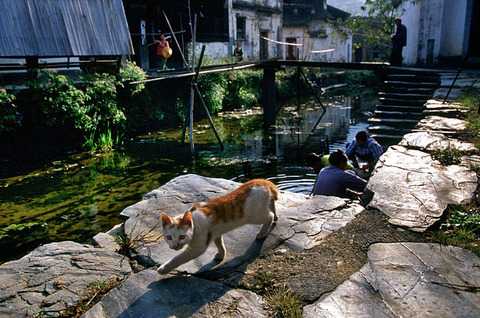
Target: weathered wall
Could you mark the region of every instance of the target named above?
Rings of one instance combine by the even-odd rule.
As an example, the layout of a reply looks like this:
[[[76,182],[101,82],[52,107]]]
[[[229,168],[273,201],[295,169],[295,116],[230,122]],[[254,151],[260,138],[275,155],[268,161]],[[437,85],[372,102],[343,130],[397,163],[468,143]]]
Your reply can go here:
[[[343,62],[352,62],[352,37],[350,34],[340,31],[331,24],[324,21],[313,20],[307,27],[284,27],[283,32],[283,42],[288,38],[296,38],[298,43],[304,45],[298,48],[299,54],[299,59],[303,60],[314,61]],[[312,51],[331,49],[332,47],[335,51],[327,53],[312,53]],[[287,49],[285,48],[282,55],[285,59],[287,56]],[[320,34],[326,34],[323,36],[317,36]]]
[[[242,46],[245,59],[258,60],[260,55],[260,31],[268,31],[268,38],[275,40],[279,40],[282,26],[282,19],[281,14],[271,14],[273,15],[260,14],[254,11],[245,9],[241,10],[237,9],[233,9],[234,20],[231,37],[235,41],[237,40],[236,17],[240,16],[246,18],[246,27],[245,38],[242,42]],[[268,41],[268,57],[270,58],[279,56],[279,52],[278,45]]]
[[[462,56],[465,52],[466,47],[464,35],[466,31],[467,23],[466,19],[467,15],[467,0],[456,0],[454,1],[445,1],[444,6],[443,28],[442,41],[440,49],[440,55],[443,57]]]
[[[410,2],[405,2],[401,10],[405,13],[401,14],[402,22],[407,28],[407,45],[403,51],[403,56],[404,58],[403,63],[409,65],[417,64],[418,54],[419,26],[420,26],[420,11],[421,5],[418,3],[408,1]]]
[[[404,3],[399,11],[402,17],[403,24],[407,27],[408,33],[407,46],[404,50],[404,64],[425,64],[430,62],[437,63],[443,57],[460,57],[464,55],[468,46],[468,42],[466,38],[467,28],[468,23],[467,18],[467,8],[468,0],[421,0],[413,2],[409,1]]]
[[[206,44],[205,55],[208,59],[214,60],[217,62],[231,62],[230,59],[229,42],[210,42],[206,43],[198,42],[196,44],[197,59],[201,51],[202,45]]]

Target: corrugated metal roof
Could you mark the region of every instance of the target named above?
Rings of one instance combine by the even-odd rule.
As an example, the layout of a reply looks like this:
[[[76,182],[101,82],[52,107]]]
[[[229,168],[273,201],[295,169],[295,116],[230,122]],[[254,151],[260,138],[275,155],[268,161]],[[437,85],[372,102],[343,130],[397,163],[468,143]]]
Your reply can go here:
[[[0,0],[0,57],[21,57],[30,56],[49,57],[82,56],[131,55],[133,51],[129,31],[122,0]]]

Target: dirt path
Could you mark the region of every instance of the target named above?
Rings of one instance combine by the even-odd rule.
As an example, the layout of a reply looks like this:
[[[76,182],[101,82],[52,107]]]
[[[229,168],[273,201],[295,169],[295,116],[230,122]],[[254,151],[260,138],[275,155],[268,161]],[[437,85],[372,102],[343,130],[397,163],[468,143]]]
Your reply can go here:
[[[330,292],[362,267],[367,262],[367,252],[370,245],[375,243],[408,242],[419,242],[426,241],[423,235],[395,227],[389,224],[386,217],[378,211],[366,210],[359,215],[345,227],[327,237],[321,244],[306,252],[295,252],[282,249],[274,251],[260,258],[248,266],[247,272],[235,286],[251,290],[264,295],[280,286],[287,285],[303,303],[312,303],[326,293]]]

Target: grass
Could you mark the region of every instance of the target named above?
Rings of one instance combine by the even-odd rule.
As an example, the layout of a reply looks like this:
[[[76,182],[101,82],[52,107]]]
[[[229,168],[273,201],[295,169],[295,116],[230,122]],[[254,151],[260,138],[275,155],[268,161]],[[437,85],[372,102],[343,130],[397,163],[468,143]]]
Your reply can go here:
[[[302,317],[302,304],[296,295],[286,286],[281,286],[283,287],[276,288],[267,293],[265,298],[272,313],[274,318],[298,318]]]
[[[451,245],[461,247],[469,250],[480,256],[480,207],[475,204],[465,206],[457,205],[451,206],[447,209],[445,221],[441,224],[439,229],[431,233],[431,237],[433,241],[446,245]]]
[[[464,91],[460,97],[458,101],[465,107],[469,109],[469,110],[466,116],[466,119],[468,123],[468,130],[472,133],[472,137],[473,141],[477,148],[480,148],[480,89],[476,88],[471,88]]]
[[[75,306],[71,307],[67,309],[61,313],[60,317],[74,317],[76,318],[81,316],[92,307],[107,293],[121,282],[121,278],[115,277],[110,279],[94,281],[87,286],[87,289],[81,298],[80,302]],[[38,313],[36,317],[42,317],[42,313]]]
[[[266,299],[268,309],[274,318],[293,318],[302,317],[302,303],[293,291],[292,291],[284,284],[278,284],[273,273],[268,271],[256,272],[247,283],[246,281],[243,283],[242,287],[262,296]]]

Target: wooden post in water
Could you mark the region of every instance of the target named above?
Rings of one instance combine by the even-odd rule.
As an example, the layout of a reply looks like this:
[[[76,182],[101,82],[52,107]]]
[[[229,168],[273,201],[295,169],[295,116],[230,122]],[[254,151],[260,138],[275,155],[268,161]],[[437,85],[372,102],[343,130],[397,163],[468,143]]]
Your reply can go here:
[[[272,67],[265,67],[264,70],[262,82],[262,98],[261,98],[263,110],[264,125],[265,129],[275,123],[277,108],[277,91],[276,87],[275,78],[276,69]]]
[[[190,86],[190,91],[189,114],[189,136],[190,148],[192,156],[195,154],[195,151],[193,135],[194,109],[195,91],[195,89],[193,81],[193,77]],[[195,13],[194,18],[193,24],[192,45],[192,62],[191,64],[192,72],[194,71],[195,59],[196,34],[197,15]]]

